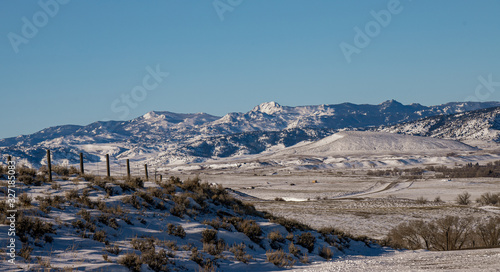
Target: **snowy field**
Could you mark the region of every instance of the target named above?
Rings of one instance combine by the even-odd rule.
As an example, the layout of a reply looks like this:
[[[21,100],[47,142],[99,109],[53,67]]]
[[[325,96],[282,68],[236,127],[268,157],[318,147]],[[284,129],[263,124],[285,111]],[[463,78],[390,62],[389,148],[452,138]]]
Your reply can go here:
[[[341,258],[327,263],[312,265],[306,268],[295,269],[290,271],[325,272],[334,272],[351,271],[355,272],[370,271],[469,271],[479,272],[494,271],[500,271],[500,249],[491,249],[469,250],[445,252],[413,251],[403,251],[385,254],[381,256],[372,257],[362,256],[343,259]]]

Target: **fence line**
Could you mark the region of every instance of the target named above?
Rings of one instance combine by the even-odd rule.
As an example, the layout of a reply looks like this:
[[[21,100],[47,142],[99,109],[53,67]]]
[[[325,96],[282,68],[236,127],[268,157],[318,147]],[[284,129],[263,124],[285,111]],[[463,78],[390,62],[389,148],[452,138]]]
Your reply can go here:
[[[79,153],[79,164],[73,164],[65,163],[58,165],[52,165],[53,154],[49,148],[46,152],[47,167],[49,171],[49,181],[52,181],[52,172],[54,172],[54,167],[62,166],[68,169],[74,166],[81,175],[88,174],[97,176],[124,177],[132,178],[133,177],[142,177],[146,180],[150,179],[155,181],[163,178],[163,174],[158,172],[156,168],[150,169],[148,171],[148,165],[140,162],[132,162],[128,159],[120,160],[112,160],[108,154],[106,154],[106,160],[94,162],[85,161],[83,153]],[[14,158],[9,155],[6,157],[9,161]]]

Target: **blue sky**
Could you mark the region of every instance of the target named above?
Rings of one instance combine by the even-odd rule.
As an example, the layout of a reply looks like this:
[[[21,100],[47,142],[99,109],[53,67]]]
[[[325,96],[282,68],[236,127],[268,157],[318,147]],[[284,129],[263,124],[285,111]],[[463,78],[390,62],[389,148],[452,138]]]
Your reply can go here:
[[[428,106],[475,97],[479,100],[499,101],[500,95],[499,82],[487,93],[483,89],[478,97],[475,92],[481,77],[500,82],[500,15],[500,1],[466,1],[398,0],[364,1],[299,0],[133,1],[69,1],[44,0],[40,1],[0,1],[0,68],[2,95],[2,111],[9,114],[0,119],[0,138],[35,132],[46,127],[65,124],[86,124],[99,120],[128,120],[152,110],[180,112],[205,112],[221,116],[228,112],[244,112],[263,102],[276,101],[283,105],[336,104],[346,102],[377,104],[389,99],[395,99],[405,104],[417,102]],[[341,49],[343,43],[355,47],[356,27],[370,40],[368,45],[363,44],[347,59]],[[373,17],[372,11],[378,14],[390,14],[391,18],[381,16],[382,24]]]

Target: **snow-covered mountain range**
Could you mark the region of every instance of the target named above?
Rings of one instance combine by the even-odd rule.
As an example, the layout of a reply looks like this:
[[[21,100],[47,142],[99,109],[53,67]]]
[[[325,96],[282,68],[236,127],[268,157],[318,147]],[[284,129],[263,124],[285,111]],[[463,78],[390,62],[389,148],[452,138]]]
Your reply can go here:
[[[500,142],[500,107],[494,107],[449,115],[442,115],[434,116],[381,128],[378,130],[386,132],[439,138],[456,140],[464,142],[479,140],[484,141]]]
[[[434,106],[425,106],[418,104],[404,105],[394,100],[389,100],[377,105],[342,103],[344,104],[288,107],[274,102],[263,103],[244,113],[229,113],[222,117],[215,116],[204,113],[188,114],[154,111],[128,121],[100,121],[85,126],[69,125],[58,126],[45,129],[30,135],[24,135],[0,140],[0,149],[3,156],[12,155],[29,164],[36,165],[44,164],[45,150],[50,148],[53,152],[53,159],[57,162],[77,163],[78,153],[83,152],[86,161],[99,161],[108,153],[115,159],[147,160],[158,164],[201,161],[208,158],[260,153],[276,145],[291,146],[302,141],[312,141],[319,140],[340,130],[394,125],[379,130],[392,132],[461,139],[471,131],[474,123],[464,118],[473,119],[488,131],[488,139],[497,140],[490,130],[496,131],[496,111],[488,108],[500,107],[500,102],[455,102]],[[468,127],[466,131],[455,129],[456,125],[451,123],[442,129],[441,135],[435,130],[436,125],[446,121],[454,123],[458,120]],[[409,128],[421,124],[417,122],[426,122],[421,131]]]

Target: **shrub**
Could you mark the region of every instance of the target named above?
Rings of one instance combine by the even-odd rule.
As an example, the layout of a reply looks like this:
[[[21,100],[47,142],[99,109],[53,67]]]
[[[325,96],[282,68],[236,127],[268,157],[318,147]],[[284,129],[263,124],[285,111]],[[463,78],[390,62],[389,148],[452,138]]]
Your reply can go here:
[[[471,200],[470,199],[471,195],[467,192],[465,192],[463,193],[458,195],[456,199],[457,204],[462,205],[469,205],[471,204]]]
[[[272,216],[269,218],[271,222],[284,226],[287,230],[287,231],[292,232],[295,230],[306,231],[311,229],[310,227],[294,219],[289,219],[282,217],[278,217]]]
[[[333,256],[333,251],[328,247],[320,247],[319,250],[319,256],[327,260],[330,260]]]
[[[490,193],[488,192],[484,194],[479,198],[475,201],[478,203],[485,206],[488,205],[496,205],[500,204],[500,193],[496,194]]]
[[[173,224],[169,223],[167,226],[167,232],[169,235],[173,235],[178,237],[183,238],[186,236],[186,233],[182,225],[178,225],[176,226]]]
[[[127,254],[118,260],[118,263],[128,268],[132,271],[134,272],[138,272],[141,271],[141,267],[142,263],[140,258],[137,254],[133,253],[127,253]]]
[[[421,196],[417,198],[416,203],[419,204],[427,204],[428,200],[422,196]]]
[[[248,254],[247,255],[245,250],[246,246],[244,243],[240,243],[242,244],[235,244],[230,248],[229,249],[230,252],[232,252],[237,260],[246,264],[251,260],[253,259],[251,255]]]
[[[30,259],[31,253],[33,250],[34,249],[27,244],[28,243],[23,243],[21,248],[18,254],[20,256],[26,260],[27,261],[31,260]]]
[[[312,252],[314,249],[316,238],[309,232],[303,232],[305,233],[301,233],[297,238],[297,244],[302,246],[307,249],[308,249],[309,252]]]
[[[200,256],[198,249],[199,248],[193,247],[191,250],[191,254],[190,259],[201,266],[203,265],[203,261],[204,261],[202,256]]]
[[[267,261],[279,267],[283,267],[292,268],[295,263],[295,262],[294,258],[290,255],[284,252],[283,250],[279,249],[280,250],[273,251],[271,250],[266,252]]]
[[[289,250],[289,253],[295,256],[298,256],[301,252],[299,248],[292,242],[292,244],[291,242],[288,248]]]
[[[217,256],[221,254],[226,248],[226,244],[224,240],[222,239],[218,239],[216,243],[203,243],[203,250],[209,254],[215,256]]]
[[[157,245],[169,248],[170,249],[173,251],[179,250],[178,249],[178,247],[176,241],[167,240],[163,240],[163,241],[158,240],[157,243]]]
[[[29,176],[34,177],[36,174],[37,170],[35,169],[24,166],[21,166],[16,168],[16,173],[20,176],[26,175]]]
[[[397,226],[390,231],[388,237],[388,241],[391,246],[397,248],[419,249],[424,248],[428,250],[452,250],[461,249],[470,246],[470,241],[472,228],[471,227],[473,220],[470,218],[461,218],[454,216],[447,216],[443,218],[437,219],[427,223],[421,220],[403,223]]]
[[[119,255],[120,251],[121,251],[118,245],[115,244],[111,245],[108,244],[104,249],[106,251],[110,253],[115,255]]]
[[[97,178],[95,175],[91,174],[87,174],[89,173],[81,175],[79,176],[84,179],[86,181],[92,182],[93,180]]]
[[[206,229],[204,230],[203,230],[201,234],[202,234],[202,240],[201,238],[202,243],[215,243],[215,242],[217,238],[217,231],[215,230],[210,229]]]
[[[496,218],[491,218],[487,221],[485,222],[481,222],[477,227],[476,233],[480,238],[480,240],[482,244],[482,246],[487,247],[496,247],[500,246],[500,217],[494,217]]]
[[[252,241],[257,242],[259,241],[259,237],[262,233],[262,231],[259,225],[253,220],[243,219],[239,217],[233,217],[228,219],[239,232],[242,232],[249,237]]]
[[[123,185],[127,186],[126,187],[122,187],[123,190],[130,190],[130,188],[134,188],[135,189],[140,188],[144,188],[144,182],[142,179],[138,178],[127,178],[124,183]]]
[[[273,249],[277,249],[281,247],[278,243],[283,243],[285,240],[281,233],[277,230],[272,232],[271,231],[268,235],[268,238],[271,242],[271,246]]]
[[[107,245],[106,234],[103,230],[98,230],[100,231],[96,231],[93,236],[93,240],[100,241],[98,242],[106,243]]]
[[[118,229],[119,227],[118,223],[116,219],[117,218],[112,217],[111,218],[109,214],[104,214],[104,213],[98,216],[98,221],[105,225],[106,225],[114,229]]]
[[[310,262],[309,258],[306,252],[300,259],[300,262],[304,264],[309,264]]]
[[[35,179],[33,176],[29,175],[22,175],[20,174],[19,178],[18,176],[18,181],[24,183],[26,185],[31,185],[40,186],[41,184],[41,182],[40,181]]]
[[[169,271],[168,267],[167,266],[169,262],[168,263],[168,258],[165,250],[162,249],[157,253],[153,250],[146,252],[142,253],[141,256],[141,262],[146,264],[153,270],[157,272],[162,271]]]
[[[193,178],[189,178],[180,185],[181,188],[188,191],[192,191],[194,192],[200,185],[200,179],[197,177]]]
[[[79,194],[77,189],[72,189],[68,191],[66,191],[65,195],[67,199],[67,200],[72,201],[70,200],[75,200],[79,199]]]
[[[38,218],[34,217],[25,216],[24,214],[19,214],[18,220],[18,224],[16,224],[17,234],[22,242],[26,242],[29,235],[36,239],[41,239],[44,235],[49,234],[54,234],[56,233],[51,223],[45,222]]]
[[[32,199],[27,193],[23,193],[19,195],[19,201],[22,205],[23,206],[30,206],[32,201]]]
[[[180,218],[182,218],[186,212],[186,207],[182,204],[175,204],[170,210],[170,212],[171,214]]]
[[[147,190],[148,194],[154,197],[161,198],[159,199],[163,198],[164,194],[162,190],[160,188],[156,187],[149,187]]]
[[[434,200],[435,203],[441,203],[444,201],[442,201],[440,196],[436,196]]]
[[[232,227],[228,222],[222,221],[218,218],[215,218],[210,221],[206,220],[203,221],[203,224],[208,225],[212,227],[217,230],[218,230],[221,228],[231,231]]]
[[[133,248],[142,252],[154,251],[155,250],[154,239],[150,237],[148,238],[132,238],[131,242],[130,242]]]
[[[149,204],[152,205],[154,204],[154,200],[153,197],[146,192],[145,191],[141,191],[141,192],[134,193],[143,199]]]

